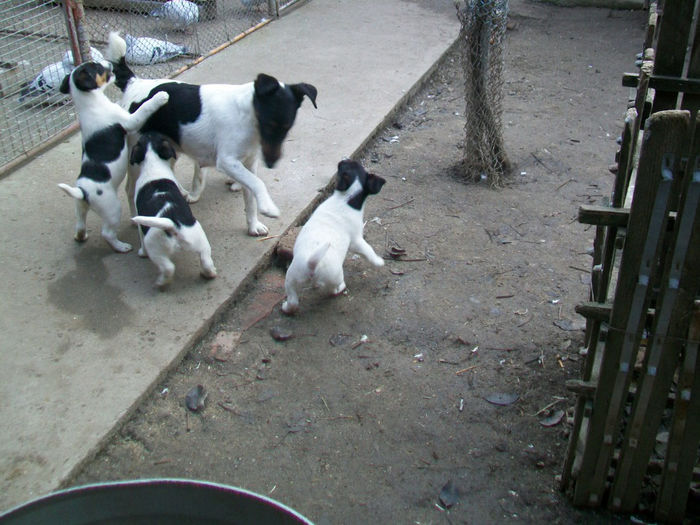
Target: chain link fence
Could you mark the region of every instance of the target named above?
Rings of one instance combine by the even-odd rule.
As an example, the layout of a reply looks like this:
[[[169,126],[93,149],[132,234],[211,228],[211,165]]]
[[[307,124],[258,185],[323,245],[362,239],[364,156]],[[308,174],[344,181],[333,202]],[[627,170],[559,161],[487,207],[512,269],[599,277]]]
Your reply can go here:
[[[502,130],[503,96],[503,72],[505,39],[508,9],[508,0],[464,0],[462,5],[457,4],[457,11],[461,24],[460,38],[464,68],[466,109],[465,114],[466,119],[463,169],[465,178],[474,181],[486,181],[493,186],[500,186],[504,175],[510,171],[511,166],[504,148]]]
[[[76,64],[88,59],[99,60],[105,48],[109,31],[119,31],[127,42],[127,60],[138,75],[153,78],[173,76],[214,52],[272,20],[283,10],[301,0],[65,0],[0,0],[0,129],[0,175],[6,173],[41,147],[75,130],[76,122],[70,97],[59,93],[60,83]]]

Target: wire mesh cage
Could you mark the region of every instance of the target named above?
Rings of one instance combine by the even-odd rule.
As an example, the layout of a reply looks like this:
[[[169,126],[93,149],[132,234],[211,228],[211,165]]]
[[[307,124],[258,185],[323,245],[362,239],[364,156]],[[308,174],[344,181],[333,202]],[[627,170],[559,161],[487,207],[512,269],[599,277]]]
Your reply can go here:
[[[508,0],[465,0],[462,5],[457,4],[457,10],[461,25],[460,39],[464,66],[466,116],[463,170],[466,178],[473,181],[486,180],[493,186],[500,186],[503,176],[510,172],[511,166],[504,147],[502,131],[503,96],[503,71],[505,39],[508,8]]]
[[[61,2],[46,0],[0,0],[0,94],[0,173],[7,172],[17,161],[27,157],[36,148],[71,129],[76,119],[70,98],[59,92],[60,83],[76,64],[88,59],[101,60],[110,31],[119,31],[127,42],[127,61],[138,75],[153,78],[172,76],[219,48],[265,23],[299,0],[65,0]]]

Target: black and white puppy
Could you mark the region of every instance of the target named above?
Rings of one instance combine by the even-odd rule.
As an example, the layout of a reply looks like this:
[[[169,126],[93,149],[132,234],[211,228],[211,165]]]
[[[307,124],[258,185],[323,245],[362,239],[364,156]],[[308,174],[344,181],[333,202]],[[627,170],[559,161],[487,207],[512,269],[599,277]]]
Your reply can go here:
[[[345,159],[339,163],[335,189],[333,194],[318,206],[299,233],[294,245],[292,262],[286,273],[285,288],[287,297],[282,306],[283,313],[292,314],[298,310],[300,292],[305,285],[311,284],[333,295],[341,294],[346,288],[343,271],[343,262],[349,250],[362,256],[375,266],[379,267],[384,265],[384,261],[363,238],[363,211],[366,198],[372,194],[377,194],[385,183],[384,179],[368,172],[357,162]]]
[[[110,63],[85,62],[63,78],[60,89],[62,93],[71,95],[77,112],[82,138],[82,160],[80,173],[75,187],[63,183],[58,186],[75,199],[77,220],[75,238],[79,242],[87,240],[86,219],[88,209],[92,208],[103,219],[102,236],[116,252],[125,252],[131,250],[131,245],[116,238],[121,215],[121,207],[117,191],[127,172],[128,162],[127,134],[136,132],[154,112],[168,101],[169,95],[163,91],[133,113],[128,112],[105,95],[104,90],[114,79]]]
[[[255,236],[268,234],[268,228],[258,220],[257,212],[270,217],[279,217],[279,210],[272,200],[264,183],[255,173],[260,152],[267,166],[272,168],[280,157],[282,143],[294,123],[297,111],[306,95],[316,105],[317,90],[313,85],[303,83],[285,85],[269,75],[260,74],[255,81],[242,85],[214,84],[196,85],[165,79],[144,79],[136,77],[125,61],[126,43],[117,33],[110,33],[107,58],[113,63],[117,86],[123,91],[121,105],[132,112],[158,93],[165,92],[170,95],[170,102],[154,114],[144,126],[143,131],[157,131],[171,138],[179,149],[195,161],[195,179],[190,201],[197,200],[204,184],[200,168],[214,167],[243,186],[248,234]],[[132,187],[135,174],[130,169],[127,191]]]
[[[198,253],[200,258],[201,275],[209,280],[217,276],[211,254],[211,247],[202,226],[194,217],[188,204],[182,194],[172,171],[172,167],[176,159],[175,149],[170,140],[163,135],[155,132],[149,132],[141,135],[137,143],[133,146],[130,159],[131,164],[140,166],[140,174],[136,182],[135,207],[138,215],[131,220],[139,226],[139,234],[141,241],[140,256],[147,256],[158,268],[160,273],[155,284],[163,290],[173,279],[175,268],[171,258],[177,249],[182,248]]]

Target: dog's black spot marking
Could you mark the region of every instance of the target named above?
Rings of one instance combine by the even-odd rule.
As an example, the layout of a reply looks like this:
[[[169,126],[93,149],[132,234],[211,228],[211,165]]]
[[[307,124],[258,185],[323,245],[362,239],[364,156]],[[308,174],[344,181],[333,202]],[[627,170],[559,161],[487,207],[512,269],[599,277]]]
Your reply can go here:
[[[185,226],[193,226],[196,221],[188,204],[174,181],[167,179],[158,179],[150,182],[144,185],[139,191],[136,198],[136,206],[138,215],[157,217],[165,217],[171,219],[178,227]],[[143,235],[148,232],[149,227],[140,225]]]
[[[97,195],[101,195],[103,194],[103,190],[99,189],[96,191]]]
[[[113,73],[115,77],[115,84],[121,91],[125,90],[128,84],[131,79],[135,78],[134,72],[130,69],[126,63],[125,57],[122,56],[117,62],[112,62],[113,68]]]
[[[357,210],[361,210],[367,197],[370,195],[379,193],[386,181],[381,177],[366,172],[362,165],[357,162],[349,160],[343,160],[338,165],[338,172],[336,184],[336,190],[343,192],[348,190],[353,184],[355,180],[359,180],[362,190],[348,200],[348,205]]]
[[[91,135],[84,144],[84,153],[91,161],[104,163],[108,163],[117,160],[125,147],[126,133],[125,129],[119,124],[113,124]]]
[[[184,124],[195,122],[201,114],[202,106],[199,85],[173,82],[158,85],[152,89],[144,100],[132,103],[129,108],[129,112],[133,113],[145,102],[151,98],[159,91],[167,92],[170,96],[169,102],[156,111],[147,121],[141,129],[142,133],[154,131],[164,134],[179,145],[181,143],[180,126]]]
[[[295,121],[296,113],[302,102],[304,95],[309,96],[315,107],[316,88],[309,84],[298,84],[282,86],[275,78],[264,74],[259,74],[254,84],[254,91],[253,104],[260,134],[263,157],[267,166],[272,168],[281,155],[281,145]]]
[[[79,178],[86,178],[98,182],[108,182],[111,178],[111,174],[107,166],[103,163],[90,160],[86,160],[82,163]]]

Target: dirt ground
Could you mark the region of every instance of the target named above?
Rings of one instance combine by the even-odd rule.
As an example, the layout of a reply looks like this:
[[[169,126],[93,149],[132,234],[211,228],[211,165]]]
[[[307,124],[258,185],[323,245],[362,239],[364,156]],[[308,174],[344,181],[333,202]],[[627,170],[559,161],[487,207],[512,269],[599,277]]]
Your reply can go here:
[[[635,55],[641,48],[645,13],[558,7],[513,0],[506,49],[504,101],[505,144],[516,169],[504,189],[461,181],[458,169],[465,124],[463,78],[458,54],[451,53],[421,89],[356,158],[388,181],[380,194],[367,200],[365,238],[388,263],[380,270],[355,257],[345,261],[347,294],[330,299],[306,292],[298,316],[286,317],[280,311],[285,270],[273,264],[258,276],[171,374],[162,382],[98,456],[73,480],[72,484],[131,478],[184,477],[236,485],[278,499],[318,523],[499,523],[513,520],[531,523],[593,523],[616,521],[611,516],[573,508],[557,484],[567,444],[574,398],[564,387],[565,379],[578,377],[584,323],[573,308],[588,297],[592,231],[576,222],[578,205],[604,202],[613,181],[607,168],[613,161],[629,92],[621,86],[622,72],[634,70]],[[184,408],[187,391],[200,383],[208,393],[204,410],[194,413]],[[450,480],[457,500],[448,510],[438,496]],[[560,422],[546,428],[541,422],[560,410],[567,411]],[[503,406],[493,404],[494,397],[513,403]],[[436,9],[450,3],[428,2]]]

